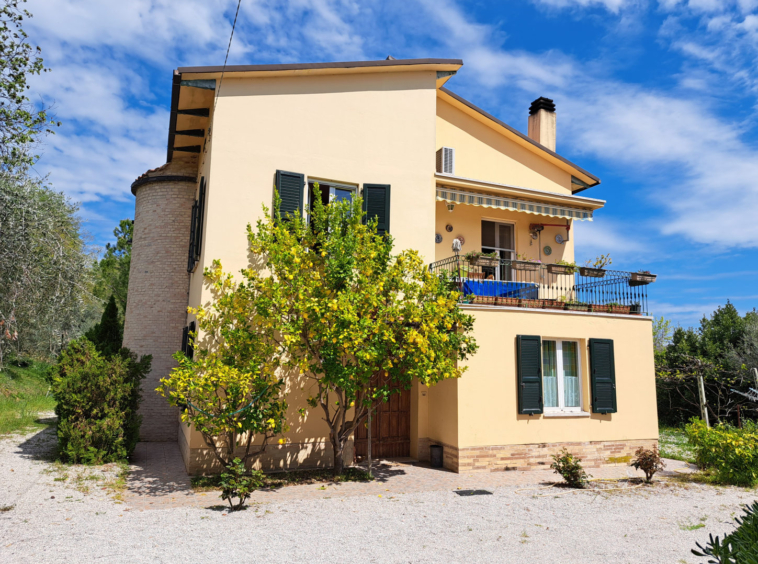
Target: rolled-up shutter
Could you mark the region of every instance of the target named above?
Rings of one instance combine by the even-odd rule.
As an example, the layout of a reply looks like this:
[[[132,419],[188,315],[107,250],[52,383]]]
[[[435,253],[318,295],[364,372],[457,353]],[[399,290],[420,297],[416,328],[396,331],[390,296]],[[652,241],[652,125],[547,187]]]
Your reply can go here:
[[[518,403],[519,414],[539,414],[543,412],[542,381],[541,338],[537,336],[519,335],[517,339]]]
[[[382,234],[389,233],[390,229],[390,185],[368,184],[364,184],[363,189],[363,197],[364,223],[374,218],[377,218],[377,233]]]
[[[613,341],[608,339],[590,339],[589,342],[591,381],[592,407],[593,413],[617,413],[617,402],[616,393],[614,348]]]
[[[275,188],[281,198],[279,209],[282,219],[284,219],[288,216],[292,217],[297,214],[303,215],[303,200],[304,178],[303,174],[289,172],[276,170]]]

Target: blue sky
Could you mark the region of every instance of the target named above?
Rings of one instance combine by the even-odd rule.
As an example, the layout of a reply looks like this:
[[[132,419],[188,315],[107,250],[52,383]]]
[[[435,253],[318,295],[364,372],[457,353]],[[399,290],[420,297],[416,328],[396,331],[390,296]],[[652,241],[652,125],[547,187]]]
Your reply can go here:
[[[758,48],[758,0],[526,0],[459,2],[452,0],[293,0],[287,1],[243,0],[229,64],[273,63],[428,57],[462,58],[465,66],[446,86],[524,132],[529,103],[539,95],[555,99],[558,110],[558,151],[602,178],[602,185],[583,194],[609,201],[593,223],[576,226],[577,258],[583,259],[610,252],[616,269],[648,269],[660,275],[650,290],[652,312],[688,326],[730,299],[743,313],[758,304]],[[95,244],[105,244],[119,219],[133,216],[134,202],[128,187],[141,172],[164,163],[172,69],[179,66],[222,64],[237,0],[206,0],[105,2],[94,0],[28,0],[34,18],[26,26],[52,71],[32,83],[36,97],[52,106],[62,126],[46,143],[36,171],[82,204],[81,214]]]

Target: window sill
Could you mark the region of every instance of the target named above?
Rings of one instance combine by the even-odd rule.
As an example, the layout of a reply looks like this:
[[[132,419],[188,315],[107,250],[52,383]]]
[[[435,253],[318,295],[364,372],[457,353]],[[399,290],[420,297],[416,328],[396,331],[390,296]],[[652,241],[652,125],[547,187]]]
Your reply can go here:
[[[592,415],[588,412],[559,412],[561,411],[549,412],[545,411],[543,414],[544,417],[550,417],[548,418],[557,417],[561,418],[570,417],[589,417]]]

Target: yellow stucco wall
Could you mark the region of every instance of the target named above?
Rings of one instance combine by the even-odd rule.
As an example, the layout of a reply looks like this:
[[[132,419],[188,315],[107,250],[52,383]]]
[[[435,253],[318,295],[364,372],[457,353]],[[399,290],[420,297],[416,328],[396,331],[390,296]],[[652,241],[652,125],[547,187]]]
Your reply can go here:
[[[190,284],[190,305],[206,303],[211,295],[203,286],[202,271],[215,258],[221,259],[225,271],[235,273],[248,265],[246,226],[262,217],[262,205],[272,206],[275,173],[277,169],[301,173],[308,177],[350,184],[378,183],[391,185],[391,231],[398,249],[412,248],[420,251],[430,263],[434,258],[434,197],[436,73],[432,71],[415,72],[245,79],[225,78],[212,121],[212,135],[202,156],[201,173],[208,180],[202,256]],[[287,439],[298,444],[328,440],[328,429],[318,410],[312,410],[304,421],[298,416],[297,409],[306,405],[309,389],[292,384],[288,398],[290,431]],[[202,439],[198,433],[187,434],[187,442],[191,448],[202,446]],[[414,406],[414,425],[418,426],[418,408]]]
[[[438,97],[437,108],[436,150],[443,146],[455,148],[455,175],[468,178],[563,194],[571,194],[571,174],[550,163],[535,152],[531,151],[502,135],[484,123]],[[524,118],[526,124],[527,115],[525,111]]]
[[[467,312],[475,316],[475,336],[480,349],[467,364],[469,368],[462,378],[453,383],[456,387],[458,422],[458,443],[449,443],[461,447],[492,445],[642,439],[656,439],[658,434],[651,317],[619,316],[563,312],[524,311],[476,306],[464,306]],[[614,345],[618,412],[613,414],[592,414],[588,417],[556,417],[520,415],[517,408],[516,349],[516,335],[539,335],[545,338],[579,340],[583,411],[590,412],[588,342],[590,338],[613,339]]]

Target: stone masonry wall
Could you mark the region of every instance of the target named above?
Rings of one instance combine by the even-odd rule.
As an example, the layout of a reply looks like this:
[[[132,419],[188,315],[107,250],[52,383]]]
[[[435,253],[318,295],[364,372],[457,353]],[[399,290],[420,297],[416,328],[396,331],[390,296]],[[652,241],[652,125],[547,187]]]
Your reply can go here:
[[[620,464],[628,465],[637,449],[641,447],[650,448],[657,446],[658,441],[654,439],[646,440],[606,441],[538,444],[492,446],[459,448],[435,441],[430,442],[443,445],[443,461],[444,467],[456,472],[498,471],[517,470],[522,471],[541,468],[548,468],[552,462],[552,455],[558,453],[565,447],[568,451],[582,459],[582,465],[588,468]]]
[[[161,181],[158,174],[195,176],[196,166],[190,162],[173,164],[156,169],[156,174],[147,173],[150,182],[135,187],[136,201],[134,232],[123,345],[139,355],[152,354],[152,371],[143,382],[143,398],[140,411],[143,417],[141,441],[176,441],[178,437],[178,410],[169,406],[165,399],[154,392],[160,381],[176,364],[171,355],[181,348],[182,329],[186,323],[186,309],[188,304],[189,276],[186,269],[192,205],[194,201],[196,185],[193,181]]]

